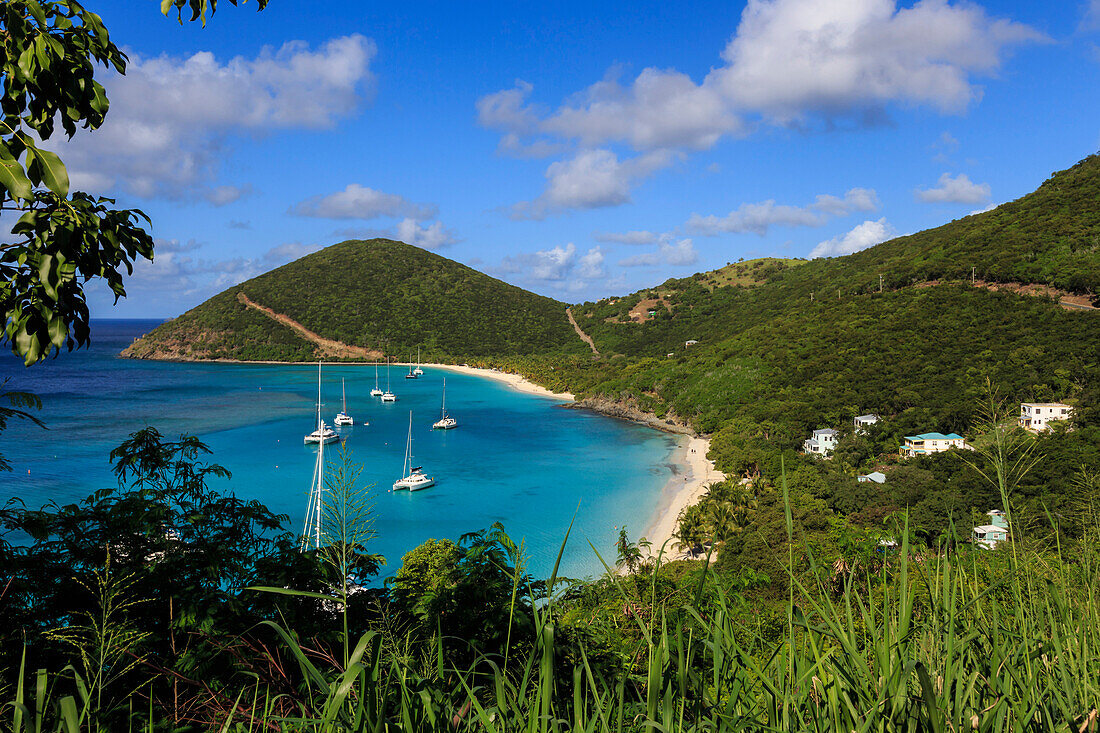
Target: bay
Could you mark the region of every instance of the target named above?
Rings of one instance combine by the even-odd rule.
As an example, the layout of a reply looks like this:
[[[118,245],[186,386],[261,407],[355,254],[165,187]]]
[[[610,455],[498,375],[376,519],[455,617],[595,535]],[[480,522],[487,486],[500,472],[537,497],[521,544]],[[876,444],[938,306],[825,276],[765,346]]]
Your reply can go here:
[[[651,429],[584,411],[561,409],[559,400],[521,393],[498,381],[426,367],[421,379],[405,379],[406,368],[391,368],[390,380],[399,401],[387,405],[368,395],[374,384],[374,367],[332,364],[323,366],[323,416],[329,424],[340,407],[341,379],[346,382],[348,410],[358,424],[340,430],[354,461],[362,466],[360,484],[371,488],[377,537],[371,548],[387,557],[386,575],[395,572],[404,553],[429,538],[451,538],[501,522],[514,540],[524,542],[534,576],[548,576],[571,521],[576,522],[562,562],[562,574],[578,578],[604,571],[589,542],[612,564],[620,525],[636,538],[651,521],[663,487],[673,475],[672,458],[678,439]],[[26,368],[10,354],[0,355],[0,381],[10,378],[6,389],[32,391],[42,399],[45,430],[15,419],[0,436],[0,450],[12,464],[12,472],[0,473],[0,500],[17,497],[31,507],[80,501],[96,489],[116,486],[107,456],[132,432],[151,425],[173,440],[181,434],[195,434],[215,452],[210,460],[230,469],[233,479],[216,485],[290,516],[290,529],[300,532],[317,448],[303,445],[303,436],[314,428],[317,366],[150,362],[117,358],[118,351],[157,325],[158,321],[93,321],[93,346]],[[401,472],[411,409],[416,462],[437,479],[437,486],[414,493],[388,491]],[[446,375],[448,411],[461,423],[454,431],[432,431]],[[386,369],[378,371],[384,390]]]

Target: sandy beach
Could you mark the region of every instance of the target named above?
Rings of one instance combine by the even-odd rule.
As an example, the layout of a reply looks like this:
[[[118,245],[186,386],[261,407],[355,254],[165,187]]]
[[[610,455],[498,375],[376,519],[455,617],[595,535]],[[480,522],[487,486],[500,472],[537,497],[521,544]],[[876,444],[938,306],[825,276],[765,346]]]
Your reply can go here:
[[[706,487],[725,478],[723,473],[715,469],[713,462],[705,458],[710,444],[709,438],[691,437],[674,454],[673,461],[685,470],[675,475],[664,488],[655,518],[643,536],[651,542],[650,555],[655,558],[664,543],[669,543],[665,546],[663,561],[686,558],[687,554],[675,547],[673,536],[676,532],[678,517],[685,508],[698,502],[706,491]]]
[[[547,397],[565,401],[574,401],[575,397],[570,393],[556,393],[532,382],[517,374],[502,372],[497,370],[456,365],[425,363],[421,367],[448,370],[493,379],[507,384],[516,390],[524,393]]]

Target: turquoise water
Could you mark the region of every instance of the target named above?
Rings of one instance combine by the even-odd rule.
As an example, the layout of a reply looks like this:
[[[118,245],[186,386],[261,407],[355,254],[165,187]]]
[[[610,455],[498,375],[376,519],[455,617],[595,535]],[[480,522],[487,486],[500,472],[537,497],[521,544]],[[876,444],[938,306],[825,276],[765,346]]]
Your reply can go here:
[[[603,571],[588,542],[610,560],[621,524],[636,538],[652,520],[662,489],[672,475],[671,459],[677,439],[650,429],[579,410],[560,409],[558,400],[520,393],[498,381],[426,367],[420,380],[404,379],[407,369],[393,368],[390,380],[399,402],[384,404],[368,395],[374,384],[374,367],[325,365],[323,372],[323,415],[329,424],[340,406],[340,379],[346,379],[348,411],[360,425],[340,429],[356,463],[363,464],[361,483],[373,486],[377,538],[373,548],[387,557],[389,574],[397,569],[402,554],[429,538],[451,538],[501,521],[513,539],[525,539],[533,574],[547,576],[571,520],[577,518],[561,571],[578,578]],[[8,353],[0,357],[0,381],[11,376],[8,389],[35,391],[44,402],[40,416],[48,431],[15,420],[0,436],[0,450],[13,465],[12,473],[0,473],[0,501],[16,495],[30,506],[78,501],[95,490],[114,485],[108,453],[137,429],[151,425],[165,435],[196,434],[214,450],[213,460],[234,473],[227,486],[240,497],[260,499],[274,511],[290,515],[292,529],[300,532],[317,448],[303,445],[302,437],[315,427],[316,367],[284,365],[181,364],[124,360],[115,355],[156,321],[100,321],[93,324],[93,347],[26,369]],[[401,474],[410,409],[416,462],[437,479],[437,486],[414,493],[387,491]],[[443,375],[447,377],[447,406],[461,426],[449,432],[429,429],[438,416]],[[385,390],[385,368],[379,370]]]

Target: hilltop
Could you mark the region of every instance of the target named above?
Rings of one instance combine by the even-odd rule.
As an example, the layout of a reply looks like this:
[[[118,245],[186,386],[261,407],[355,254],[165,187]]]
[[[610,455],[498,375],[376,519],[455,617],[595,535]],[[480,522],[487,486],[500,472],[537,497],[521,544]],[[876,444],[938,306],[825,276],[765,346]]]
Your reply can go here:
[[[420,346],[424,360],[548,353],[557,350],[587,351],[566,317],[566,304],[527,291],[420,248],[386,239],[343,241],[228,289],[136,341],[123,355],[135,358],[198,360],[215,359],[298,361],[318,359],[373,359],[387,355],[404,360]]]

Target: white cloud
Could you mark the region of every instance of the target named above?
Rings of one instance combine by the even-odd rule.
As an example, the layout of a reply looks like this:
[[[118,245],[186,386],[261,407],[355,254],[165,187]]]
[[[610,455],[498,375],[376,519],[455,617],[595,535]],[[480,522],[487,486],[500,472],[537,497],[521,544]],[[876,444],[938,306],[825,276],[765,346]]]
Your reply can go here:
[[[658,241],[659,235],[653,232],[636,230],[621,233],[607,232],[596,232],[592,235],[596,241],[610,243],[637,245],[652,244]]]
[[[209,52],[198,52],[186,58],[164,55],[148,59],[131,52],[126,76],[107,77],[104,82],[112,105],[103,126],[93,133],[78,132],[72,141],[50,140],[66,161],[76,187],[99,193],[120,187],[137,196],[188,197],[216,178],[234,135],[258,136],[279,129],[327,129],[357,108],[374,80],[369,66],[377,51],[373,41],[358,34],[333,39],[314,50],[301,41],[288,42],[278,49],[264,48],[255,58],[235,57],[222,64]],[[210,194],[216,199],[229,196],[229,188]]]
[[[577,247],[572,243],[568,243],[564,246],[558,245],[545,250],[504,257],[499,266],[488,268],[491,272],[499,274],[520,274],[526,279],[536,281],[546,281],[560,283],[574,277],[587,280],[599,279],[606,275],[603,265],[604,255],[598,246],[588,250],[584,255],[577,257]]]
[[[884,217],[876,221],[868,220],[858,225],[845,234],[819,243],[810,253],[810,258],[829,257],[851,254],[867,248],[891,238],[897,233]]]
[[[397,239],[409,244],[432,250],[440,248],[458,241],[453,231],[444,228],[442,222],[436,221],[428,226],[421,226],[415,219],[407,218],[397,224],[395,231]]]
[[[712,72],[706,81],[715,85],[739,108],[754,110],[779,123],[799,119],[812,112],[841,116],[893,102],[928,105],[946,113],[959,113],[982,95],[972,77],[996,73],[1010,48],[1021,43],[1045,40],[1043,35],[1028,26],[1005,19],[990,18],[978,4],[928,0],[898,9],[895,0],[749,0],[737,31],[721,55],[727,65]]]
[[[725,136],[745,136],[762,124],[796,125],[846,118],[865,123],[883,120],[890,104],[931,106],[943,113],[961,113],[981,97],[980,78],[995,76],[1013,48],[1023,43],[1048,41],[1043,34],[1024,24],[988,15],[977,3],[922,0],[909,7],[898,7],[896,0],[748,0],[737,29],[721,54],[721,61],[699,83],[677,69],[644,68],[633,80],[620,81],[618,68],[550,110],[533,103],[534,85],[518,80],[514,87],[483,96],[477,103],[479,124],[501,134],[499,151],[520,156],[553,155],[564,146],[577,145],[584,153],[557,166],[576,167],[591,150],[621,144],[641,153],[708,149]],[[585,196],[562,196],[558,209],[619,205],[629,201],[628,189],[617,178]]]
[[[289,213],[299,216],[334,219],[356,219],[367,220],[382,217],[401,217],[421,220],[433,217],[436,209],[432,206],[424,206],[412,203],[400,195],[387,193],[354,183],[348,185],[345,189],[326,195],[313,196],[293,206]]]
[[[663,150],[620,161],[614,152],[605,149],[583,150],[570,160],[552,163],[544,174],[548,182],[543,193],[533,201],[522,202],[512,207],[511,216],[515,219],[541,219],[548,215],[572,209],[587,209],[613,206],[628,202],[632,187],[655,171],[670,164],[673,156]]]
[[[851,188],[841,197],[829,194],[818,194],[813,203],[803,207],[776,203],[773,199],[758,203],[746,203],[724,216],[692,214],[686,225],[689,230],[707,236],[712,236],[722,233],[754,233],[765,236],[771,226],[806,227],[816,227],[824,225],[830,216],[843,216],[855,212],[875,211],[880,205],[876,190],[864,188]]]
[[[605,257],[599,245],[591,249],[578,260],[576,271],[578,277],[585,280],[598,279],[606,276],[606,271],[603,265]]]
[[[722,233],[738,233],[751,232],[765,236],[770,226],[804,226],[815,227],[823,225],[826,220],[825,216],[808,208],[788,205],[777,205],[773,199],[759,203],[747,203],[723,217],[712,215],[703,216],[693,212],[686,225],[689,229],[700,234],[713,236]]]
[[[991,187],[988,183],[977,184],[972,182],[965,173],[952,178],[947,172],[940,176],[937,187],[916,190],[915,195],[918,200],[927,203],[956,203],[975,204],[988,201],[991,194]]]
[[[657,251],[629,257],[619,261],[619,265],[625,267],[655,266],[661,264],[676,266],[694,265],[698,260],[698,253],[691,239],[682,239],[677,242],[662,241]]]
[[[217,186],[207,189],[203,194],[203,198],[216,207],[224,206],[237,201],[246,196],[252,193],[252,186],[249,184],[242,186],[225,185]]]
[[[880,205],[876,190],[863,188],[852,188],[846,192],[843,198],[828,194],[819,194],[810,208],[834,216],[842,216],[857,211],[875,211]]]

